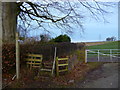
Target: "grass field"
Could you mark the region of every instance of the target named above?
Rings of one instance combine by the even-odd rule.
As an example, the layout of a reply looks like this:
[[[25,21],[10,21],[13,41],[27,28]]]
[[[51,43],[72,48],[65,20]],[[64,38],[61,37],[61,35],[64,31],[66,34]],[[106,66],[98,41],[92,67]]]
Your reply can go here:
[[[106,42],[105,44],[100,45],[88,46],[87,45],[87,49],[118,49],[120,47],[118,47],[120,43],[120,41],[114,41],[110,42]]]
[[[119,47],[118,47],[120,43],[120,41],[114,41],[112,42],[106,42],[105,44],[99,45],[87,46],[87,49],[90,49],[93,51],[91,52],[86,53],[88,54],[88,58],[89,57],[97,56],[98,54],[98,49],[100,53],[103,53],[101,54],[99,54],[103,56],[102,57],[104,56],[102,54],[107,54],[108,56],[111,52],[113,56],[114,54],[115,56],[120,55],[120,50],[111,50],[110,52],[110,49],[119,49]],[[102,50],[105,49],[107,50]],[[92,49],[93,49],[94,50],[92,50]]]

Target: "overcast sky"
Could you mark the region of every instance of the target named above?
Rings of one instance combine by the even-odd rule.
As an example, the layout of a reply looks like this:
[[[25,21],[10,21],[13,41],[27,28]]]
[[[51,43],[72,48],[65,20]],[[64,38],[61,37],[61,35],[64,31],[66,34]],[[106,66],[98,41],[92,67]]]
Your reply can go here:
[[[116,7],[112,8],[108,8],[108,11],[113,13],[106,14],[105,17],[105,19],[109,22],[104,22],[104,20],[97,21],[94,19],[90,17],[85,18],[84,25],[83,23],[84,27],[84,32],[81,36],[77,30],[75,34],[72,34],[74,35],[70,38],[72,38],[72,42],[82,42],[86,41],[84,42],[89,41],[87,42],[94,41],[105,41],[107,37],[110,37],[115,36],[118,40],[118,7],[116,4]]]
[[[117,6],[113,8],[105,8],[108,9],[109,12],[113,12],[108,14],[107,15],[106,13],[105,18],[108,22],[109,23],[103,22],[105,21],[101,19],[100,21],[97,21],[88,15],[90,14],[86,12],[87,13],[85,13],[87,17],[85,17],[83,21],[82,20],[84,28],[84,32],[82,34],[80,30],[79,31],[77,27],[74,31],[74,33],[68,35],[71,37],[72,42],[82,42],[86,41],[84,42],[89,41],[87,42],[94,41],[105,41],[107,37],[109,37],[116,36],[114,37],[118,38],[118,8]],[[53,33],[51,33],[51,37],[53,37],[53,38],[61,34],[65,34],[65,32],[60,31],[56,28],[52,28],[48,30]],[[40,35],[38,34],[42,33],[40,34],[44,34],[47,32],[41,31],[33,31],[30,34],[30,36]]]
[[[86,41],[102,41],[106,40],[107,36],[108,37],[116,36],[114,37],[118,38],[118,9],[117,5],[115,8],[109,10],[114,13],[111,13],[105,16],[105,18],[108,22],[109,23],[104,23],[104,21],[100,21],[100,22],[94,20],[94,19],[89,18],[88,17],[84,23],[84,29],[85,27],[84,34],[82,34],[82,37],[77,37],[79,36],[78,33],[74,34],[75,35],[72,39],[73,42]]]

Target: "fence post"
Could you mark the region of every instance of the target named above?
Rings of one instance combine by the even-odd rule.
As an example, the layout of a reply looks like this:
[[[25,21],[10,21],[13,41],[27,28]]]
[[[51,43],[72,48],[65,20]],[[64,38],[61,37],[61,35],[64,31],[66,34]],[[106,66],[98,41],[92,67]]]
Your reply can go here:
[[[19,37],[18,32],[16,32],[16,73],[17,79],[19,79],[20,73],[20,61],[19,54],[20,56],[19,49],[19,41],[18,43]]]
[[[54,60],[52,70],[52,75],[53,77],[55,67],[56,55],[56,48],[55,46],[54,58]]]
[[[58,57],[56,57],[56,72],[57,76],[59,76],[59,72],[58,61]]]
[[[99,49],[98,51],[98,63],[99,61]]]
[[[112,62],[112,50],[110,48],[110,59]]]
[[[87,63],[87,50],[85,50],[85,63]]]

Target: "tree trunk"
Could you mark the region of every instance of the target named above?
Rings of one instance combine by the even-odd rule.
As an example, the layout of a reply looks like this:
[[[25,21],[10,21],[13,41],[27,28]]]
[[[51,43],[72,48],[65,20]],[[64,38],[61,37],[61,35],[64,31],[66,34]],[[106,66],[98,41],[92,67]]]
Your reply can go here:
[[[1,48],[2,44],[2,2],[0,2],[0,48]],[[0,49],[0,50],[1,50],[1,49]]]
[[[1,11],[2,7],[1,8],[2,3],[0,1],[0,90],[2,90],[2,9]]]
[[[14,2],[3,2],[2,5],[2,21],[3,35],[3,43],[15,43],[15,33],[17,29],[17,10],[16,3]]]

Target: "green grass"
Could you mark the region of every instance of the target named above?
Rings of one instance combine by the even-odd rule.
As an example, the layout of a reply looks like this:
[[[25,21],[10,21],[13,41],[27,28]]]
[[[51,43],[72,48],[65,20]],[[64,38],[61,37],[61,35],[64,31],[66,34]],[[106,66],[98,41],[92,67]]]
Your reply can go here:
[[[104,53],[104,54],[110,54],[110,50],[109,49],[118,49],[118,46],[120,44],[120,41],[112,41],[112,42],[106,42],[105,44],[102,44],[102,45],[94,45],[94,46],[88,46],[87,49],[99,49],[99,51],[100,53]],[[93,56],[97,56],[98,55],[98,50],[91,50],[96,53],[88,52],[88,57],[93,57]],[[116,55],[115,54],[120,54],[120,50],[112,50],[112,54]],[[108,50],[102,50],[102,49],[108,49]],[[104,56],[102,55],[102,56]],[[101,50],[100,49],[101,49]]]
[[[110,42],[106,42],[105,44],[100,45],[88,46],[87,49],[118,49],[118,44],[120,44],[120,41],[114,41]]]

